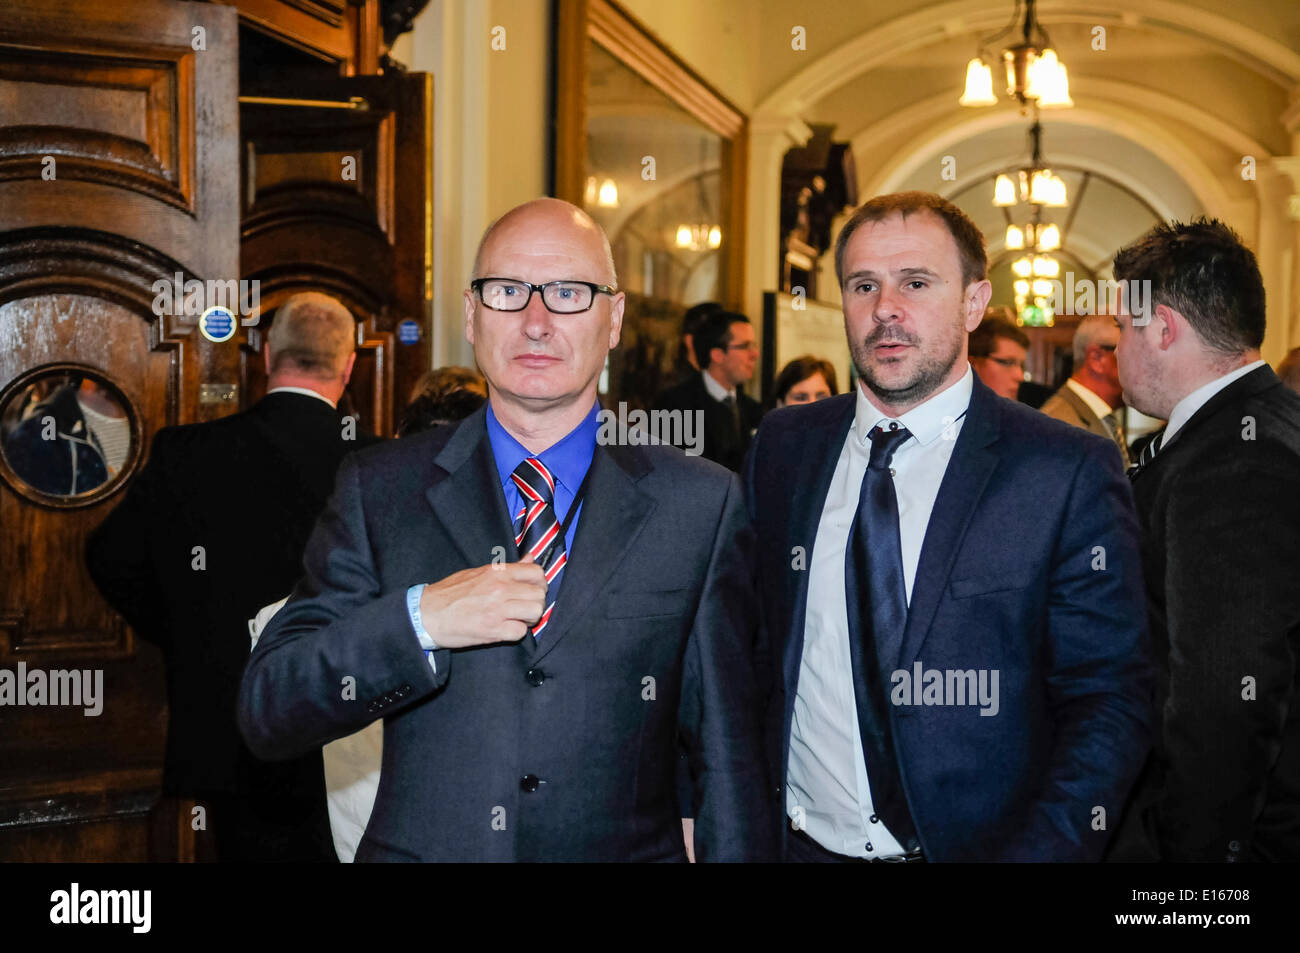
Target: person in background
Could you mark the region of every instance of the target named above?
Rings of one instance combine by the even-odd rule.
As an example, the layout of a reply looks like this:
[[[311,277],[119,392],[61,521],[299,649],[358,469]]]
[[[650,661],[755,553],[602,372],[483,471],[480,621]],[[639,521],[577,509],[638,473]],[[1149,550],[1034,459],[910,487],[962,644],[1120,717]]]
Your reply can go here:
[[[1118,371],[1126,401],[1142,413],[1167,420],[1130,473],[1139,518],[1149,619],[1156,662],[1155,711],[1158,720],[1155,746],[1124,815],[1110,855],[1116,861],[1209,862],[1300,861],[1300,525],[1300,400],[1259,356],[1266,329],[1265,289],[1255,256],[1232,230],[1217,220],[1161,224],[1116,254],[1113,272],[1123,291],[1136,281],[1149,282],[1145,309],[1133,315],[1126,300],[1119,313]]]
[[[1044,414],[1110,439],[1117,446],[1126,469],[1131,463],[1123,424],[1124,407],[1115,354],[1120,332],[1113,316],[1091,315],[1081,320],[1075,332],[1072,344],[1074,372],[1064,385],[1039,408]]]
[[[120,503],[88,538],[86,556],[90,575],[107,600],[142,637],[161,646],[166,666],[169,717],[163,779],[164,795],[202,805],[203,826],[197,829],[199,857],[228,861],[335,861],[330,841],[319,745],[292,760],[272,765],[253,756],[239,736],[234,705],[249,652],[247,621],[263,606],[290,590],[300,575],[306,540],[332,489],[336,470],[348,452],[371,441],[337,410],[355,361],[356,321],[342,303],[321,293],[300,293],[287,298],[275,314],[264,349],[268,393],[248,411],[208,422],[160,429],[153,437],[149,458]]]
[[[752,377],[759,355],[754,330],[746,316],[735,312],[716,311],[704,318],[693,336],[695,354],[703,371],[660,393],[654,400],[652,409],[688,412],[703,412],[704,430],[703,457],[737,472],[764,411],[760,404],[739,390],[739,385]]]
[[[1300,393],[1300,347],[1296,347],[1289,352],[1278,366],[1276,373],[1281,381],[1293,391]]]
[[[687,309],[683,317],[681,341],[677,361],[679,383],[698,374],[700,368],[694,347],[694,335],[705,318],[714,313],[724,310],[720,303],[713,301],[707,301],[696,304]]]
[[[970,332],[968,342],[969,361],[982,382],[999,396],[1012,400],[1017,400],[1020,385],[1024,381],[1029,340],[1025,332],[995,309],[989,309],[976,329]]]
[[[810,355],[804,355],[789,362],[776,377],[773,387],[773,407],[814,402],[838,394],[837,378],[834,366],[829,361]]]
[[[460,366],[448,366],[426,372],[413,389],[408,405],[403,411],[396,430],[397,437],[404,437],[466,418],[487,400],[485,381],[476,371]]]

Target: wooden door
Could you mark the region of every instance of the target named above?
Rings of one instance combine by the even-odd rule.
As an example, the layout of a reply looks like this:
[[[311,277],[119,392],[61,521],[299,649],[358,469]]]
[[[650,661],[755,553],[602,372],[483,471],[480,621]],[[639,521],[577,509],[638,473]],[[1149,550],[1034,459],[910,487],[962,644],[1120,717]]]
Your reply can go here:
[[[187,848],[180,825],[150,817],[159,795],[166,706],[160,655],[139,641],[98,595],[83,564],[84,540],[117,501],[159,427],[225,415],[238,407],[239,343],[210,343],[195,330],[195,318],[159,291],[160,283],[238,280],[237,12],[233,8],[174,0],[105,4],[96,0],[6,0],[0,22],[0,430],[0,693],[0,860],[131,860],[184,858]],[[115,435],[99,475],[78,462],[81,424]],[[43,411],[74,395],[105,412],[70,425]],[[34,424],[44,420],[69,457],[30,455]]]
[[[265,379],[258,351],[278,305],[295,291],[322,291],[341,299],[358,320],[358,358],[347,396],[365,431],[388,436],[411,388],[430,363],[428,302],[431,297],[431,136],[432,80],[428,75],[390,71],[377,76],[304,78],[301,70],[293,77],[277,76],[273,83],[249,75],[241,87],[241,115],[243,196],[242,259],[244,278],[259,281],[263,316],[250,331],[244,353],[242,392],[247,403],[255,401],[265,389]],[[294,101],[299,104],[250,103],[250,97]],[[414,322],[415,335],[398,335],[402,322]],[[339,108],[350,103],[365,108]]]

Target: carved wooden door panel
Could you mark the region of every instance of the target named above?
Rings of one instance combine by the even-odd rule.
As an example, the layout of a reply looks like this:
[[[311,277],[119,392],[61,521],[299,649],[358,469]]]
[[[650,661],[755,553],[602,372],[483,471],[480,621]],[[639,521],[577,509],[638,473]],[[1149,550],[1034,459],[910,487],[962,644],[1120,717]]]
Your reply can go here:
[[[180,827],[150,821],[160,782],[166,707],[160,657],[103,602],[84,568],[83,544],[146,457],[151,436],[162,426],[221,416],[237,409],[238,343],[206,341],[180,303],[158,292],[159,283],[238,279],[237,11],[227,7],[167,0],[106,4],[93,0],[6,0],[0,39],[0,860],[135,860],[185,857],[186,840]]]
[[[241,111],[243,198],[242,245],[243,278],[259,280],[263,318],[249,333],[242,367],[241,390],[248,405],[264,393],[265,377],[257,350],[280,302],[296,291],[321,291],[341,299],[358,320],[358,358],[347,394],[364,430],[388,436],[413,384],[430,364],[427,302],[431,294],[431,131],[432,79],[426,74],[390,72],[376,76],[281,81],[261,87],[244,83]],[[316,102],[315,106],[250,103],[249,96]],[[332,105],[352,102],[365,108],[338,108]]]

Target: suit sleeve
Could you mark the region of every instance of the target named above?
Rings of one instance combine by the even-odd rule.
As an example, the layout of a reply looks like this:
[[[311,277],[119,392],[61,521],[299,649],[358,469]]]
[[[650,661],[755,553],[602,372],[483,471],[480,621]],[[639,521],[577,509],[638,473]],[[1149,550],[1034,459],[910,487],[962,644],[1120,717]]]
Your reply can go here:
[[[753,579],[753,533],[742,506],[738,481],[731,475],[687,651],[679,724],[691,768],[695,809],[695,848],[698,861],[764,861],[773,859],[772,826],[761,746],[760,699],[754,673],[753,642],[756,619]]]
[[[435,675],[411,627],[405,586],[383,593],[374,561],[363,508],[357,457],[348,455],[339,469],[333,497],[315,526],[305,551],[303,576],[285,608],[276,615],[251,656],[240,687],[238,718],[240,729],[253,754],[265,759],[289,759],[359,730],[379,718],[395,714],[439,689],[450,675],[450,651],[437,651]]]
[[[1294,631],[1300,616],[1300,499],[1294,475],[1226,460],[1187,471],[1172,491],[1167,515],[1166,612],[1169,641],[1169,693],[1163,711],[1165,783],[1147,818],[1164,861],[1222,861],[1239,859],[1246,853],[1264,803],[1269,775],[1280,753],[1297,673]]]
[[[131,483],[120,502],[87,538],[85,554],[89,574],[109,604],[120,613],[142,638],[158,644],[166,643],[169,634],[160,610],[165,602],[158,591],[160,575],[154,563],[152,530],[153,522],[159,514],[176,511],[168,502],[171,490],[166,474],[169,459],[174,457],[172,431],[163,428],[154,435],[148,461]]]
[[[1097,861],[1118,823],[1125,800],[1149,751],[1151,732],[1151,668],[1136,521],[1131,490],[1114,448],[1090,439],[1091,448],[1075,472],[1052,563],[1048,609],[1048,701],[1054,724],[1054,745],[1039,791],[1020,822],[1009,831],[1007,860]]]

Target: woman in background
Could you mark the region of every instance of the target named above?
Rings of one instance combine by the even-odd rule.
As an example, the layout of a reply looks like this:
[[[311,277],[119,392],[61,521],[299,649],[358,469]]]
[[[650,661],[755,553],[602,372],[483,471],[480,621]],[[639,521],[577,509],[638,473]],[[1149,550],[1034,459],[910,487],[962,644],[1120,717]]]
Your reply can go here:
[[[834,367],[829,361],[810,355],[804,355],[789,362],[776,377],[773,389],[774,407],[811,403],[837,394],[837,379]]]

